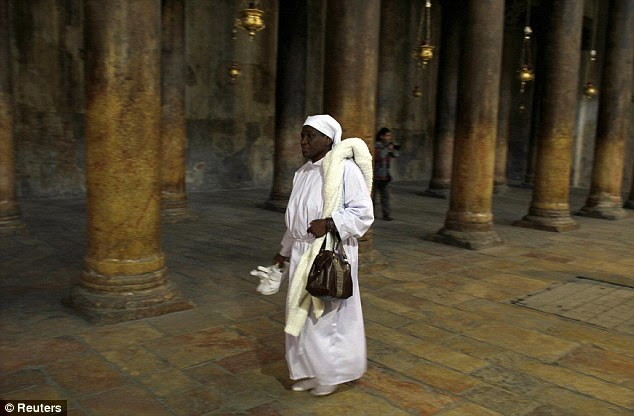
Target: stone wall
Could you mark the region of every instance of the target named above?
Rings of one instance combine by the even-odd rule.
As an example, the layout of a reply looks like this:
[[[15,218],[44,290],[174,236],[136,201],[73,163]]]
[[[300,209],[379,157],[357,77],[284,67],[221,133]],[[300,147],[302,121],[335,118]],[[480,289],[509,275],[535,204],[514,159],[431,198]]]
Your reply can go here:
[[[203,0],[186,1],[186,50],[187,72],[186,108],[188,145],[187,160],[187,186],[190,191],[252,187],[266,187],[270,185],[272,178],[274,142],[276,35],[277,2],[272,0],[261,1],[260,5],[266,12],[265,19],[267,27],[251,40],[243,30],[239,31],[236,40],[232,39],[232,25],[239,7],[243,3],[233,0],[211,1]],[[234,60],[242,68],[242,75],[232,84],[228,75],[229,67]]]
[[[263,0],[259,3],[266,12],[266,28],[251,41],[244,31],[240,31],[236,40],[232,40],[232,27],[240,2],[233,0],[187,0],[186,5],[186,110],[188,143],[187,182],[189,191],[252,187],[269,187],[272,176],[272,160],[274,137],[274,109],[277,0]],[[16,113],[15,131],[19,197],[59,197],[80,196],[85,193],[83,123],[84,101],[84,85],[82,51],[83,39],[83,13],[81,0],[42,0],[37,2],[12,0],[11,5],[13,70]],[[238,61],[243,75],[233,84],[229,81],[228,70],[233,61]]]
[[[395,180],[429,180],[431,168],[436,100],[436,86],[440,37],[440,7],[432,7],[432,42],[436,47],[436,56],[423,71],[410,55],[420,42],[419,36],[420,16],[424,2],[412,0],[383,0],[382,7],[378,95],[377,104],[377,130],[382,127],[387,127],[393,130],[394,141],[401,145],[400,157],[392,162],[392,175]],[[423,95],[419,98],[415,98],[412,93],[415,86],[419,87]]]
[[[83,13],[81,0],[43,0],[38,2],[26,1],[11,1],[10,6],[12,29],[13,80],[15,107],[15,142],[18,195],[31,197],[52,196],[60,197],[81,195],[85,192],[84,169],[83,120],[84,102],[82,46],[83,42]]]
[[[277,0],[261,0],[267,26],[252,42],[243,30],[232,40],[232,27],[237,10],[247,3],[231,0],[186,0],[186,109],[188,144],[187,161],[187,186],[189,192],[251,187],[270,188],[272,179],[274,142]],[[60,197],[81,196],[85,193],[83,123],[84,102],[83,47],[83,2],[79,0],[10,0],[15,108],[16,165],[19,197]],[[409,55],[417,43],[420,9],[424,2],[415,0],[384,0],[381,33],[377,127],[386,126],[394,130],[396,139],[402,146],[401,157],[394,162],[393,175],[396,180],[427,181],[430,175],[435,113],[435,89],[438,59],[434,60],[426,71],[419,70]],[[530,130],[532,88],[522,97],[516,82],[513,91],[507,174],[511,183],[522,181],[525,172]],[[597,101],[584,103],[580,94],[580,106],[577,132],[572,182],[574,186],[588,187],[591,172]],[[312,11],[309,66],[307,93],[311,98],[307,106],[311,113],[321,112],[323,44],[323,0],[308,0]],[[624,190],[630,187],[634,149],[634,126],[631,131],[625,171]],[[440,46],[440,2],[434,2],[432,41]],[[242,68],[242,76],[233,84],[229,81],[228,68],[234,60]],[[513,68],[519,58],[511,57],[503,63],[505,68]],[[412,90],[418,84],[424,97],[417,99],[412,96]],[[587,0],[586,16],[591,15],[593,1]],[[523,100],[527,108],[524,112],[516,111]],[[506,4],[524,4],[523,0],[512,0]],[[600,55],[603,36],[598,36]]]

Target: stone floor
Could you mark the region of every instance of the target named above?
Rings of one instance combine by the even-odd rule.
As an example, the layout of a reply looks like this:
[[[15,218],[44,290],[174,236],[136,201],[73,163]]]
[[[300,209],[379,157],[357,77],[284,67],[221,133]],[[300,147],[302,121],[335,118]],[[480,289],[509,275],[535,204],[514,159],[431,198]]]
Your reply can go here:
[[[375,248],[391,261],[390,267],[371,273],[363,269],[360,277],[369,351],[369,370],[362,380],[347,384],[332,396],[321,398],[290,391],[283,351],[283,292],[267,297],[257,294],[249,269],[271,260],[283,231],[283,215],[258,208],[267,197],[267,191],[230,191],[191,195],[191,206],[200,216],[196,222],[164,225],[164,246],[174,283],[198,307],[188,311],[122,324],[96,327],[77,317],[61,303],[81,268],[85,242],[85,208],[82,200],[31,200],[21,201],[29,234],[0,239],[0,282],[2,293],[0,328],[0,396],[4,399],[68,399],[71,415],[193,415],[216,414],[265,415],[421,415],[466,416],[518,415],[545,416],[582,415],[634,415],[634,336],[631,307],[618,310],[631,318],[610,328],[583,322],[585,315],[565,317],[512,303],[575,280],[576,276],[634,287],[634,217],[617,222],[577,217],[582,228],[561,235],[509,226],[527,211],[531,191],[517,188],[495,198],[495,222],[506,245],[476,252],[435,244],[421,238],[441,227],[448,201],[417,196],[422,184],[397,184],[394,188],[394,222],[377,221],[373,228]],[[583,204],[584,191],[574,191],[571,206],[578,208]]]

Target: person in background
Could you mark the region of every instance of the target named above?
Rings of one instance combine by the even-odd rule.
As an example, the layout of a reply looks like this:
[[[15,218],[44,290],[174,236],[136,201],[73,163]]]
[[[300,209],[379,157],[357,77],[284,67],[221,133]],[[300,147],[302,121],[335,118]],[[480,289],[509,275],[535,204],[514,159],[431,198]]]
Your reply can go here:
[[[377,132],[375,144],[374,181],[373,203],[375,203],[377,193],[380,193],[380,199],[382,208],[383,220],[392,221],[389,198],[390,199],[388,186],[391,180],[390,167],[390,159],[398,157],[398,145],[393,144],[393,136],[390,129],[383,127]]]

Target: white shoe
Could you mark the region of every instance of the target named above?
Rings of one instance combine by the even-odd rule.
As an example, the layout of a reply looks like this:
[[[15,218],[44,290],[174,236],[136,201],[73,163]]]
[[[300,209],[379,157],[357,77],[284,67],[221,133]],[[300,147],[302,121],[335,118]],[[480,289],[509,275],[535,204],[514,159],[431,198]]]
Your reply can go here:
[[[311,389],[310,393],[315,396],[324,396],[329,395],[336,391],[338,386],[336,385],[324,385],[318,384],[315,388]]]
[[[319,385],[316,378],[312,378],[310,379],[306,379],[293,384],[292,389],[294,391],[304,391],[311,390],[319,386]]]

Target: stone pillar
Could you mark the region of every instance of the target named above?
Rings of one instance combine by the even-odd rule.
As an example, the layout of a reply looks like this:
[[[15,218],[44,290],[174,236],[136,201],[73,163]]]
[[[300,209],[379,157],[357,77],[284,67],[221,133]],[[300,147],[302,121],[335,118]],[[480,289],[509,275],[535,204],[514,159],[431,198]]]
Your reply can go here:
[[[507,180],[507,159],[513,96],[513,87],[517,85],[515,77],[518,61],[517,56],[522,44],[517,44],[516,39],[522,30],[516,22],[516,14],[508,13],[505,17],[502,65],[498,117],[497,134],[495,154],[494,185],[494,193],[499,194],[503,193],[508,189]]]
[[[622,206],[621,188],[622,184],[626,144],[628,133],[631,94],[632,89],[634,42],[634,0],[611,0],[609,8],[609,19],[605,57],[603,68],[595,149],[590,193],[585,205],[578,215],[613,220],[622,219],[628,215]]]
[[[624,206],[624,208],[633,209],[634,209],[634,175],[633,175],[631,183],[631,191],[630,189],[629,197]]]
[[[439,53],[439,75],[437,91],[437,104],[433,156],[432,175],[428,188],[422,195],[446,199],[449,195],[451,178],[456,116],[460,55],[460,34],[462,30],[461,16],[462,14],[455,1],[450,1],[442,6],[441,41]]]
[[[535,172],[537,161],[537,152],[539,140],[539,134],[541,111],[541,99],[543,92],[542,81],[537,77],[534,85],[535,91],[533,97],[531,119],[531,126],[528,149],[527,148],[526,169],[524,179],[521,186],[525,188],[532,188],[534,184]],[[537,76],[541,76],[544,72],[537,72]]]
[[[132,2],[104,2],[97,0],[87,0],[85,4],[86,50],[86,113],[85,117],[88,244],[81,276],[71,295],[70,304],[92,321],[107,323],[137,319],[189,308],[191,304],[181,299],[167,278],[165,259],[161,249],[160,214],[160,130],[160,0],[136,0]]]
[[[342,125],[343,131],[342,138],[358,137],[364,140],[373,155],[374,149],[374,137],[376,126],[376,104],[378,71],[380,20],[381,0],[329,0],[327,4],[324,76],[324,112],[331,115]],[[369,230],[361,241],[361,252],[372,252],[372,230]]]
[[[17,200],[15,174],[14,143],[13,130],[13,99],[11,77],[11,65],[8,8],[8,1],[2,0],[0,4],[0,234],[9,233],[21,229],[24,225],[21,219],[19,206]]]
[[[162,0],[161,66],[161,191],[162,213],[163,219],[167,222],[177,222],[194,217],[187,207],[187,201],[185,177],[186,167],[186,131],[185,108],[185,81],[184,77],[185,67],[184,55],[185,51],[184,32],[184,0]]]
[[[475,250],[502,243],[493,227],[493,217],[491,213],[495,149],[497,127],[504,13],[504,0],[483,1],[479,0],[470,0],[463,11],[465,18],[461,60],[461,71],[458,92],[456,130],[454,148],[450,204],[444,228],[427,238],[433,241]]]
[[[578,228],[578,224],[570,217],[569,200],[569,189],[571,165],[571,153],[577,104],[580,53],[583,10],[583,2],[576,0],[553,0],[550,4],[550,36],[545,46],[545,55],[544,88],[542,97],[537,162],[532,202],[527,216],[513,225],[549,231],[565,231]]]
[[[327,8],[326,46],[324,76],[324,111],[339,121],[343,129],[343,138],[352,137],[362,138],[373,153],[376,118],[376,103],[378,68],[380,22],[380,0],[329,0]]]
[[[282,0],[279,5],[277,70],[276,91],[276,124],[273,185],[269,199],[265,202],[265,207],[276,211],[285,212],[292,187],[292,181],[294,173],[302,164],[302,160],[300,145],[300,134],[303,123],[307,115],[306,111],[307,63],[308,22],[307,17],[307,0],[292,1],[288,0]]]

